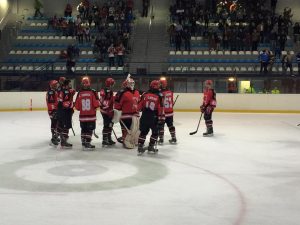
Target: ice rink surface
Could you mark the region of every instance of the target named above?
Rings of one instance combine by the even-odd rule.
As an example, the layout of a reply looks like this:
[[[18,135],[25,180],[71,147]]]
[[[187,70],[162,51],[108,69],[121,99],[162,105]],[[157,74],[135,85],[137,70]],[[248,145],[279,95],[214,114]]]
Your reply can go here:
[[[93,139],[97,149],[92,152],[82,152],[80,143],[78,113],[73,116],[75,136],[70,135],[70,142],[74,144],[73,150],[61,150],[49,146],[50,134],[50,121],[46,112],[2,112],[0,116],[1,131],[0,164],[0,225],[185,225],[299,225],[300,217],[300,127],[295,126],[300,122],[300,114],[246,114],[214,113],[215,136],[211,138],[201,137],[204,130],[204,121],[201,122],[199,132],[192,137],[188,133],[196,129],[200,113],[176,113],[175,117],[177,133],[178,144],[161,146],[157,155],[144,154],[141,158],[136,155],[136,150],[123,150],[119,143],[113,148],[101,148],[100,139]],[[101,139],[102,122],[99,115],[97,132]],[[118,124],[115,129],[120,136],[120,128]],[[170,137],[166,131],[166,140]]]

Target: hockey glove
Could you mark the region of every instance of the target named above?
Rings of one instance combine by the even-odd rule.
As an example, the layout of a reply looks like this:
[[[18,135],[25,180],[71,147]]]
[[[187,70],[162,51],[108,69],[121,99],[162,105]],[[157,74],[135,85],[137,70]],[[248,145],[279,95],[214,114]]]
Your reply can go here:
[[[200,106],[200,110],[203,114],[204,113],[206,109],[207,108],[203,105]]]

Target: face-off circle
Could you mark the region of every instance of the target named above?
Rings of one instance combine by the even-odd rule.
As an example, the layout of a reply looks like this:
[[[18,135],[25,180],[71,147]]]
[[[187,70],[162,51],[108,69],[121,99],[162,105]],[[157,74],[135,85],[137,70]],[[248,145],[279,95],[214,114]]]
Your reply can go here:
[[[167,169],[164,165],[152,160],[146,160],[136,157],[120,154],[122,155],[100,155],[93,158],[89,156],[85,157],[84,155],[78,160],[73,158],[67,157],[57,160],[46,158],[38,158],[7,163],[0,165],[0,169],[1,173],[0,178],[1,180],[0,187],[11,189],[38,192],[75,192],[98,191],[125,188],[147,184],[163,178],[167,173]]]

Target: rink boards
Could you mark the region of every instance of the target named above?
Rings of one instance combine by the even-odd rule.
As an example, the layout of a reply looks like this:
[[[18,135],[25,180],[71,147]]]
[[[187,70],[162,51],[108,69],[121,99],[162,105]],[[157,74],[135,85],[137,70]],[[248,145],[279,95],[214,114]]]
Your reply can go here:
[[[300,113],[300,94],[217,94],[217,106],[216,111],[223,112],[250,112],[273,113]],[[19,111],[42,110],[46,110],[46,105],[45,92],[0,92],[0,111]],[[202,93],[175,93],[174,96],[180,95],[174,107],[176,111],[187,112],[199,111],[199,107],[202,102],[203,97]]]

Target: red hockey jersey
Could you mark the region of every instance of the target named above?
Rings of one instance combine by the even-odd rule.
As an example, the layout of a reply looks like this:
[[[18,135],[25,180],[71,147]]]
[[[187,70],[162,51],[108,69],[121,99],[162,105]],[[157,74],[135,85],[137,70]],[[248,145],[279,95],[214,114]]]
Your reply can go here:
[[[50,89],[50,90],[47,91],[46,98],[46,100],[48,111],[49,116],[54,110],[57,110],[58,102],[58,93],[55,91]]]
[[[167,89],[162,89],[164,90],[161,90],[162,95],[163,93],[164,112],[166,117],[170,117],[173,116],[173,107],[174,103],[173,92]]]
[[[147,92],[141,96],[141,100],[138,105],[139,112],[140,111],[146,112],[144,111],[152,112],[161,119],[164,115],[162,103],[162,94],[161,96],[159,95],[160,93]]]
[[[114,98],[113,91],[107,88],[104,88],[100,90],[100,109],[101,113],[105,114],[111,117],[113,116]]]
[[[58,101],[63,103],[62,104],[63,108],[73,108],[73,98],[75,94],[75,90],[70,88],[71,89],[66,89],[64,88],[62,89],[58,92]]]
[[[216,107],[216,95],[214,89],[205,89],[203,95],[203,103],[202,105],[206,107],[208,106],[215,107]]]
[[[79,117],[80,122],[92,122],[96,121],[96,110],[100,105],[97,93],[96,92],[96,91],[89,89],[85,90],[81,90],[80,93],[79,91],[75,102],[75,108],[80,112]]]
[[[115,99],[115,104],[114,106],[116,110],[122,111],[121,119],[133,118],[131,117],[133,116],[139,116],[138,105],[139,100],[140,102],[140,96],[139,91],[135,90],[126,89],[121,91],[117,94],[117,95]]]

